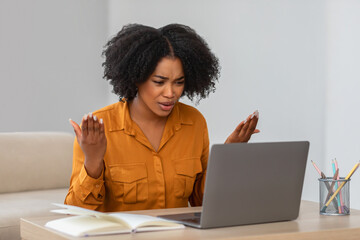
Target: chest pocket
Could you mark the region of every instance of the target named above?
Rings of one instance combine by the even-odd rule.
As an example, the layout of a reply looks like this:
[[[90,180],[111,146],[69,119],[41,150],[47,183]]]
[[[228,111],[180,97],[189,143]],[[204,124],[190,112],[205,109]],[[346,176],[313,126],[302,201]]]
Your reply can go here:
[[[193,190],[196,177],[198,173],[202,172],[202,168],[200,158],[189,158],[187,159],[176,160],[175,163],[175,168],[176,174],[174,177],[174,184],[175,196],[179,198],[188,198],[191,194]]]
[[[145,163],[133,163],[129,164],[121,164],[113,165],[109,166],[110,175],[113,182],[112,186],[112,190],[116,201],[127,203],[133,203],[145,201],[148,199],[148,188],[147,169]]]

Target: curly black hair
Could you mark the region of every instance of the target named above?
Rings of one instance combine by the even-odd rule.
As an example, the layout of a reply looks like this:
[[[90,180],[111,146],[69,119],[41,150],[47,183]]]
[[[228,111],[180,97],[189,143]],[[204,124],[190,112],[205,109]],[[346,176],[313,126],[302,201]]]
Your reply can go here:
[[[133,99],[137,93],[136,85],[145,82],[155,70],[158,63],[163,57],[176,57],[180,59],[182,63],[185,77],[185,83],[183,95],[186,95],[191,101],[197,96],[199,100],[207,97],[209,93],[215,91],[215,83],[218,79],[220,75],[220,71],[219,62],[216,56],[212,53],[207,44],[194,30],[187,26],[179,24],[170,24],[158,29],[151,27],[138,24],[128,24],[123,27],[121,31],[106,44],[103,53],[105,57],[104,68],[104,79],[109,80],[113,88],[113,92],[119,96],[120,100],[124,98],[129,101]]]

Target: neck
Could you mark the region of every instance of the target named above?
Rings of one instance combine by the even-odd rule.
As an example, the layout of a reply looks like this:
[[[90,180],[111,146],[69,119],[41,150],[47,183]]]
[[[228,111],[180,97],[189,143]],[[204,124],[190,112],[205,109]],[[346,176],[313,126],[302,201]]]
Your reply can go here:
[[[136,97],[131,101],[129,103],[129,107],[130,115],[131,119],[137,123],[158,124],[166,122],[167,118],[168,117],[160,117],[152,112],[138,97]]]

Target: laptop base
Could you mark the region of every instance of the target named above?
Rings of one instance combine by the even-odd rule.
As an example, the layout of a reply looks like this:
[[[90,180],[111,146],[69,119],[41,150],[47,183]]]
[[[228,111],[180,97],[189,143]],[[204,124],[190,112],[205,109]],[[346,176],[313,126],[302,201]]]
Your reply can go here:
[[[197,228],[201,228],[201,212],[194,212],[192,213],[174,214],[170,215],[166,215],[158,216],[160,218],[173,221],[192,227]]]

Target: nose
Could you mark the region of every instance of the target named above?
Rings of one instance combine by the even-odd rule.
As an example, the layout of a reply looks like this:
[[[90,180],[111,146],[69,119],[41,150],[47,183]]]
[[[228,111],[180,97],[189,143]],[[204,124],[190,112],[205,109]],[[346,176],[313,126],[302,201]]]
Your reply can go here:
[[[164,92],[163,93],[164,97],[171,98],[173,98],[175,95],[175,93],[172,85],[171,84],[167,84],[164,88]]]

